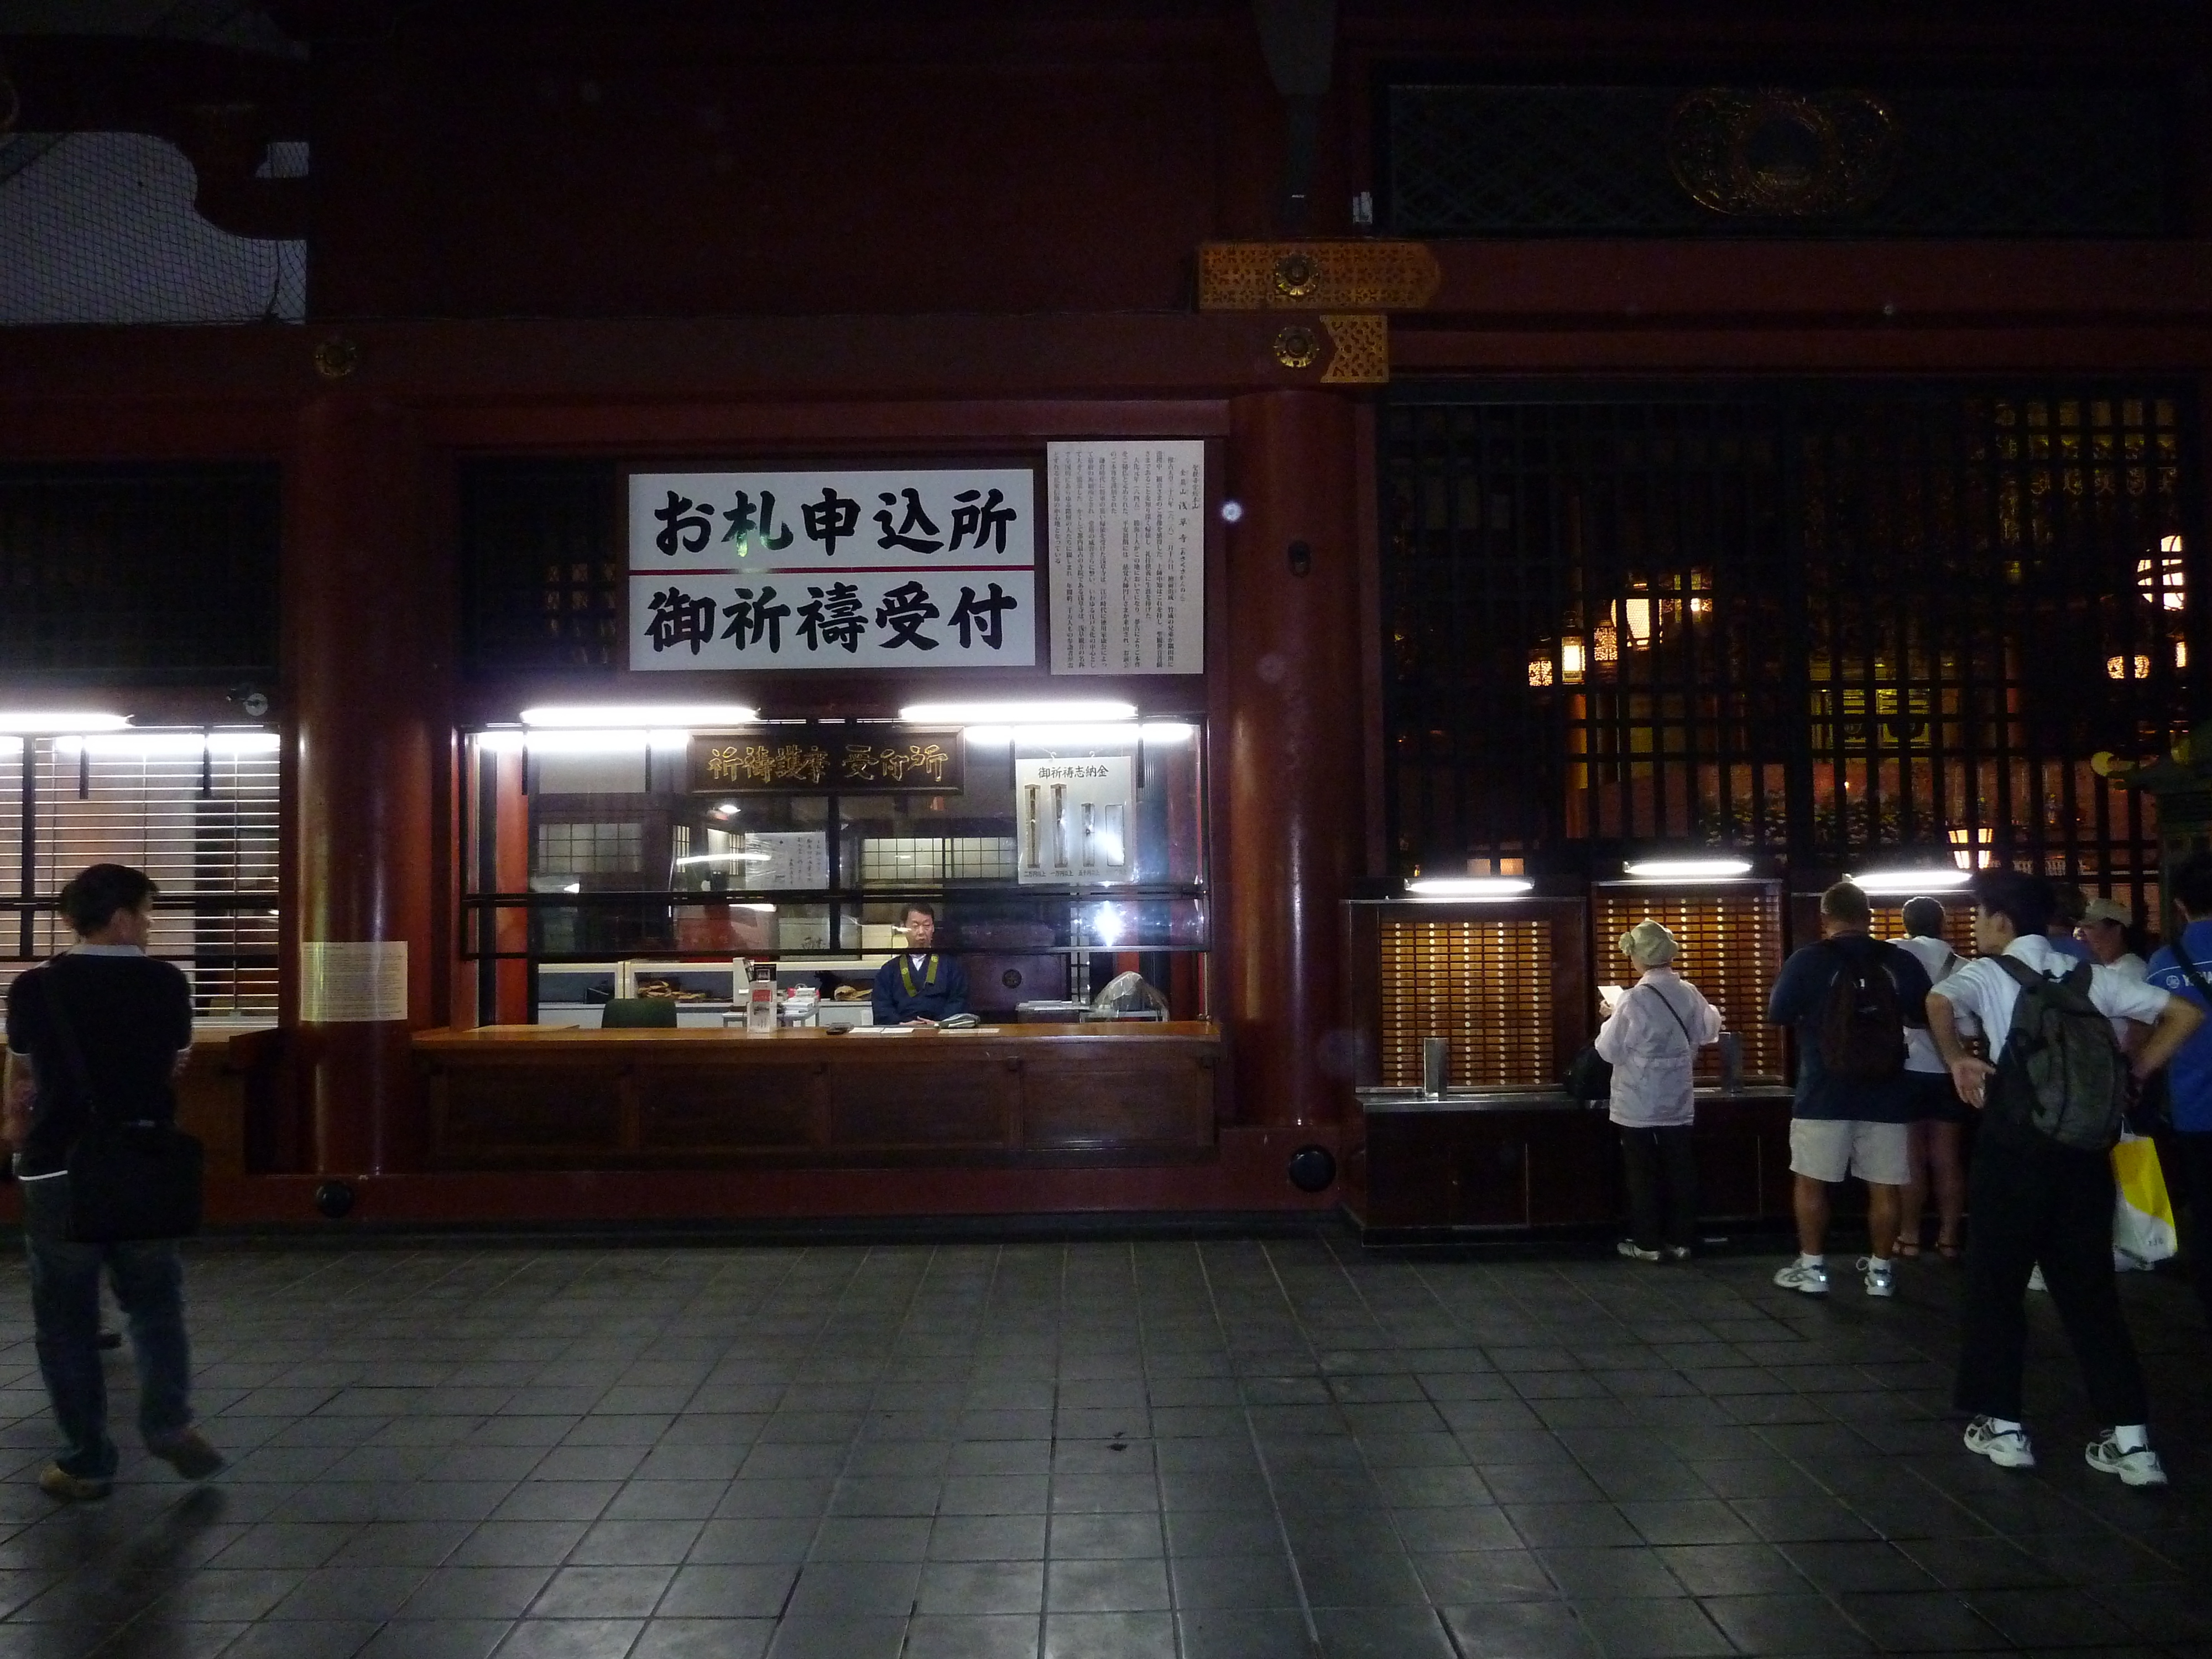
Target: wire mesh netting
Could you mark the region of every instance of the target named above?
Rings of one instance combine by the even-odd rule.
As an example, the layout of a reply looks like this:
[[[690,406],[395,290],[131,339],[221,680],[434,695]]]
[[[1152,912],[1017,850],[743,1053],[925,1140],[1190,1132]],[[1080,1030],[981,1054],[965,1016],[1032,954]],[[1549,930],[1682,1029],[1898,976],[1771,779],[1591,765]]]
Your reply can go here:
[[[176,324],[305,320],[307,242],[245,238],[221,230],[200,216],[194,205],[198,180],[192,163],[167,140],[133,131],[15,135],[0,146],[0,325]],[[260,177],[301,178],[307,173],[307,145],[286,142],[270,144]]]

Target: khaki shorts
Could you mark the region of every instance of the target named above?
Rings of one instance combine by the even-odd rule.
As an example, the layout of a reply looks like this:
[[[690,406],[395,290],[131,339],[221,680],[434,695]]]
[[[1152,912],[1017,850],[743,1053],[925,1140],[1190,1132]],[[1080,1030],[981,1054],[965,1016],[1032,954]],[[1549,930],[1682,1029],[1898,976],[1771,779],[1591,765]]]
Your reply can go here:
[[[1839,1182],[1850,1175],[1874,1184],[1903,1186],[1909,1182],[1908,1125],[1844,1120],[1829,1121],[1793,1120],[1790,1127],[1790,1168],[1793,1173],[1826,1182]]]

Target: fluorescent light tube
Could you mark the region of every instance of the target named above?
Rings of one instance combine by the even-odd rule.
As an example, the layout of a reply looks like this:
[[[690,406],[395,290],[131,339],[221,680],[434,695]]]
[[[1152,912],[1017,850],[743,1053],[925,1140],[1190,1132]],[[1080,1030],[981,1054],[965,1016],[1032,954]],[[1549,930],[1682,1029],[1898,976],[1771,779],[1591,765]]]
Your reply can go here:
[[[29,735],[96,732],[118,730],[130,726],[126,716],[105,712],[64,710],[0,710],[0,732]]]
[[[556,729],[629,728],[678,728],[753,724],[759,720],[758,711],[752,707],[732,704],[611,704],[608,705],[549,705],[522,710],[520,719],[527,726]]]
[[[1133,720],[1138,713],[1136,707],[1126,702],[1100,701],[967,702],[923,702],[902,707],[899,718],[911,723],[993,724],[996,725],[1073,724]]]
[[[1406,890],[1410,896],[1429,901],[1469,899],[1506,898],[1526,894],[1533,890],[1534,882],[1527,878],[1507,877],[1460,877],[1456,878],[1424,878],[1407,882]]]
[[[1627,875],[1642,879],[1703,879],[1730,878],[1747,874],[1752,867],[1748,860],[1736,858],[1684,858],[1644,860],[1625,865]]]
[[[1954,890],[1966,884],[1972,878],[1972,872],[1953,867],[1936,866],[1917,870],[1872,871],[1846,878],[1870,896],[1912,896],[1939,891]]]

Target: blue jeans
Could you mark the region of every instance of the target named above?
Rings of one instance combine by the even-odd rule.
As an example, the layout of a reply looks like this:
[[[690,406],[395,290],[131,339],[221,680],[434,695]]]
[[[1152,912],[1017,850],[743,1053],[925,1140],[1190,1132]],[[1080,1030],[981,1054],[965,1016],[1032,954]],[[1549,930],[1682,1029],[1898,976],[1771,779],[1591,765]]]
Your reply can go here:
[[[107,1432],[106,1380],[98,1341],[100,1318],[99,1280],[104,1265],[126,1320],[140,1380],[139,1431],[149,1443],[173,1436],[191,1425],[189,1346],[183,1314],[181,1259],[174,1240],[92,1244],[59,1239],[60,1221],[47,1212],[66,1197],[60,1183],[33,1180],[21,1184],[38,1359],[56,1420],[67,1444],[57,1463],[70,1474],[100,1480],[112,1478],[118,1455]]]

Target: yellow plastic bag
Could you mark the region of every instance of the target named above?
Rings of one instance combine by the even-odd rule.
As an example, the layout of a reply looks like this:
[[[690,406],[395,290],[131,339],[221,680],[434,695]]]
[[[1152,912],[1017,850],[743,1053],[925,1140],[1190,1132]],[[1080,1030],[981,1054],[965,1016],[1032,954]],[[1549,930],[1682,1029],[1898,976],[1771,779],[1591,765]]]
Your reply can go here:
[[[2114,1230],[2114,1248],[2145,1264],[2169,1259],[2177,1252],[2178,1237],[2174,1217],[2154,1142],[2148,1138],[2127,1136],[2112,1150],[2112,1156],[2118,1189]]]

